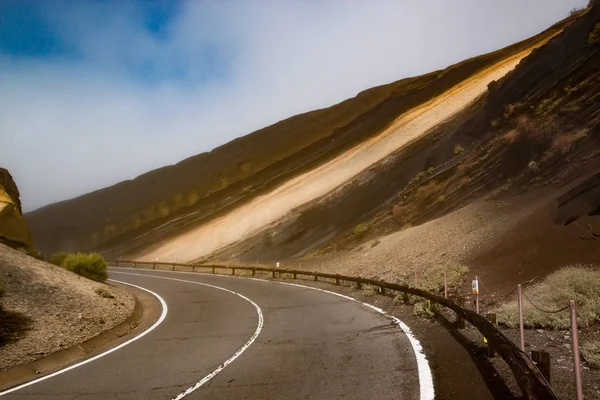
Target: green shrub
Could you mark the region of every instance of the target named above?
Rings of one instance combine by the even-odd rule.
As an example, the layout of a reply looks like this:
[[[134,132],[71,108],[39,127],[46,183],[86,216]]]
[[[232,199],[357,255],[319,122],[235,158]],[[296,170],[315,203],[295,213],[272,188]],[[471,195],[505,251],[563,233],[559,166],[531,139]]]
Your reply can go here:
[[[373,286],[368,286],[363,289],[363,294],[368,297],[371,297],[379,293],[379,287]]]
[[[457,144],[454,148],[454,155],[459,155],[464,152],[464,148],[462,146],[458,145]]]
[[[589,35],[588,40],[589,44],[600,44],[600,22],[595,24],[592,30]]]
[[[581,355],[584,360],[593,368],[600,369],[600,341],[591,341],[583,344],[580,349]]]
[[[415,303],[413,307],[413,314],[416,316],[428,318],[433,318],[435,315],[435,309],[433,305],[429,302],[427,301],[422,301]]]
[[[64,261],[70,254],[66,252],[56,252],[51,255],[49,260],[51,264],[53,264],[57,266],[62,266],[62,265]]]
[[[71,254],[63,260],[62,267],[79,275],[98,282],[104,282],[107,278],[107,264],[103,257],[96,253],[79,253],[75,254]]]
[[[45,261],[43,256],[35,247],[31,246],[26,246],[28,247],[23,247],[17,248],[18,251],[26,255],[37,259],[43,261]]]
[[[591,266],[570,266],[557,271],[550,275],[543,281],[532,286],[524,288],[524,294],[540,308],[551,311],[560,309],[568,305],[570,300],[575,300],[578,313],[578,325],[583,326],[588,326],[593,323],[600,321],[600,270]],[[531,328],[566,329],[570,328],[570,315],[568,309],[558,313],[545,313],[535,308],[525,297],[523,303],[523,310],[524,326]],[[500,306],[496,311],[498,322],[509,327],[518,327],[517,299],[513,300]]]
[[[369,228],[367,224],[358,224],[353,230],[353,234],[358,237],[360,237],[364,236],[369,229]]]

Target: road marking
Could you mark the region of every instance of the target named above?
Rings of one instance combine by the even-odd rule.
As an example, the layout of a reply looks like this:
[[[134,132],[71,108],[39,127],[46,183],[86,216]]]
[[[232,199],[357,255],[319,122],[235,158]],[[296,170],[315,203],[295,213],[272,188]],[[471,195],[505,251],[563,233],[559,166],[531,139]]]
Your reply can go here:
[[[120,349],[140,339],[158,327],[164,320],[168,312],[168,308],[166,303],[163,298],[156,293],[145,288],[129,283],[111,279],[108,279],[111,281],[131,286],[145,291],[151,294],[157,298],[161,304],[162,308],[162,313],[158,320],[150,327],[140,334],[115,347],[93,357],[55,372],[50,374],[28,382],[7,390],[0,393],[0,397],[51,378],[96,360]]]
[[[397,324],[406,335],[410,342],[414,352],[417,364],[420,394],[420,400],[434,400],[435,394],[432,373],[426,356],[424,353],[423,348],[418,339],[415,338],[411,330],[406,324],[396,317],[389,314],[383,310],[370,304],[362,302],[352,297],[324,289],[293,283],[275,281],[257,278],[192,272],[180,271],[165,271],[137,268],[115,267],[108,267],[112,270],[116,268],[131,270],[140,270],[144,271],[187,274],[210,276],[215,276],[229,278],[247,279],[262,282],[266,282],[303,288],[319,291],[340,297],[363,305],[383,315]],[[134,275],[153,276],[157,277],[156,275],[138,274]],[[165,278],[169,280],[174,278]]]
[[[259,335],[262,330],[264,322],[263,314],[261,308],[253,301],[247,297],[239,293],[222,287],[200,282],[167,277],[154,275],[129,273],[128,272],[112,271],[114,273],[137,276],[148,277],[159,279],[176,281],[200,285],[224,291],[236,295],[250,303],[254,306],[258,315],[258,324],[254,333],[246,343],[231,357],[220,365],[219,367],[182,393],[173,398],[173,400],[180,400],[198,389],[223,370],[250,347]]]

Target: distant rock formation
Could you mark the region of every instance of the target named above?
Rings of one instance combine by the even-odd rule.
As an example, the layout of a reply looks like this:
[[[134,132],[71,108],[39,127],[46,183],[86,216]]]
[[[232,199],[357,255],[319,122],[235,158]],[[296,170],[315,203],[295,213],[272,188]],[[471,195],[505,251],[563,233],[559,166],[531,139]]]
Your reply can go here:
[[[30,231],[22,215],[22,211],[18,188],[8,170],[0,167],[0,242],[8,245],[14,248],[24,248],[26,249],[33,248],[33,243]]]

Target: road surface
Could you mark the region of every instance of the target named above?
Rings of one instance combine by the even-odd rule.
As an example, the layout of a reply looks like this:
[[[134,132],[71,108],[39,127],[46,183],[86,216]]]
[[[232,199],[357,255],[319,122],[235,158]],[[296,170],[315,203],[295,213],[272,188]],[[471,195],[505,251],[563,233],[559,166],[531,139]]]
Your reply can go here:
[[[168,306],[165,320],[145,336],[110,354],[54,377],[5,395],[3,399],[50,399],[68,400],[109,399],[277,399],[423,399],[429,396],[426,389],[422,397],[415,351],[408,337],[398,325],[380,313],[357,302],[314,289],[254,280],[162,271],[150,271],[112,268],[110,278],[147,288],[162,297]]]

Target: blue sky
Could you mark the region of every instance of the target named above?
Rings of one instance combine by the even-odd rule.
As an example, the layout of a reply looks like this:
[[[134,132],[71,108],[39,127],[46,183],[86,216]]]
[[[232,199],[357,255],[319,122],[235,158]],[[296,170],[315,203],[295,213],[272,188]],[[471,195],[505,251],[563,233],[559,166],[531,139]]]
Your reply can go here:
[[[437,0],[421,1],[411,0],[235,1],[115,1],[1,0],[0,5],[0,166],[9,169],[17,181],[26,210],[89,192],[178,161],[295,114],[331,105],[373,86],[432,71],[473,56],[503,47],[539,32],[566,16],[571,8],[585,5],[588,0]]]

